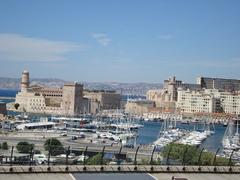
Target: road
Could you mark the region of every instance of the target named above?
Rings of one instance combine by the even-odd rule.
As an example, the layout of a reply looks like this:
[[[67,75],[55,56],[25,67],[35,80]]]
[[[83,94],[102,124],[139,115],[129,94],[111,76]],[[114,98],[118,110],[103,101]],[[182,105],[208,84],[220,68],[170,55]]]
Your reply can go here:
[[[147,174],[128,173],[124,174],[108,173],[97,174],[95,173],[90,174],[86,173],[85,174],[81,173],[76,173],[72,174],[66,173],[65,174],[61,173],[57,174],[58,173],[47,173],[39,174],[41,173],[37,174],[1,174],[0,176],[0,180],[44,180],[91,180],[124,180],[154,180],[154,179],[151,175]]]
[[[91,173],[93,174],[83,173],[76,173],[72,174],[66,173],[33,173],[31,174],[27,173],[25,174],[1,174],[0,176],[0,180],[44,180],[97,180],[130,180],[171,180],[173,176],[176,178],[184,178],[187,180],[239,180],[239,174],[216,174],[204,173],[206,174],[200,173],[189,173],[191,174],[183,173],[158,173],[154,174],[138,173],[140,174],[134,173],[128,173],[124,174],[114,173],[105,173],[97,174]]]
[[[119,153],[120,147],[121,146],[115,146],[117,145],[111,146],[110,144],[100,143],[102,144],[94,143],[87,142],[83,140],[74,141],[70,139],[72,138],[59,136],[57,137],[66,147],[69,146],[73,149],[78,150],[84,150],[88,145],[88,151],[97,152],[102,152],[103,146],[105,146],[105,152],[118,153]],[[30,133],[28,137],[23,137],[15,135],[16,136],[8,135],[1,135],[0,138],[1,142],[6,141],[11,146],[16,146],[17,143],[21,141],[26,141],[30,143],[35,144],[35,148],[41,150],[43,150],[43,145],[46,140],[46,138],[41,137],[43,136],[36,137],[32,135],[32,137]],[[152,147],[140,147],[138,153],[138,157],[141,158],[150,158],[152,151]],[[136,150],[136,148],[122,148],[121,154],[127,154],[128,157],[134,157]]]
[[[100,174],[98,173],[84,174],[74,173],[73,176],[76,180],[154,180],[154,178],[148,174],[144,173],[144,174],[133,173],[129,174],[129,173],[124,174],[108,173],[104,173]]]

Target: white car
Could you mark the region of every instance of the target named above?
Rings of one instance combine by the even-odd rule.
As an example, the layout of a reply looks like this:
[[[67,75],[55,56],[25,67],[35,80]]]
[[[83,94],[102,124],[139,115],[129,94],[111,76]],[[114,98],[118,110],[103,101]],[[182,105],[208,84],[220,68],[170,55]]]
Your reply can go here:
[[[59,135],[61,136],[67,136],[67,133],[64,133],[64,132]]]
[[[36,162],[38,164],[43,164],[47,162],[47,159],[45,155],[43,154],[34,154],[33,158]]]
[[[117,165],[117,162],[113,161],[109,162],[109,165]]]
[[[84,161],[84,157],[86,161],[89,157],[88,156],[84,156],[83,154],[79,156],[78,157],[77,162],[83,162]]]
[[[66,158],[66,154],[59,154],[61,155],[57,155],[56,158]],[[74,153],[70,153],[68,156],[69,160],[70,159],[75,157],[75,154]]]

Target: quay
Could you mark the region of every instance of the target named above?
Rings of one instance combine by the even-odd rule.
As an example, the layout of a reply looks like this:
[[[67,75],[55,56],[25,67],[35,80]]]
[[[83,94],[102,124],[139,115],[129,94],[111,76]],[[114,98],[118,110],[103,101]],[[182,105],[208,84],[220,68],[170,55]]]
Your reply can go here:
[[[0,99],[3,100],[15,100],[15,97],[6,97],[0,96]]]

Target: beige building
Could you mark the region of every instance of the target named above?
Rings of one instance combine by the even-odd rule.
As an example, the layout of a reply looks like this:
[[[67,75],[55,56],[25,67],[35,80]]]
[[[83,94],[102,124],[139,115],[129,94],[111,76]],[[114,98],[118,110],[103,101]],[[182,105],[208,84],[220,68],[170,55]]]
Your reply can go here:
[[[25,70],[22,74],[21,86],[21,90],[16,96],[15,104],[19,104],[18,110],[21,111],[32,113],[51,114],[68,115],[72,116],[81,114],[83,110],[82,111],[83,103],[83,85],[76,83],[65,84],[62,88],[49,88],[37,86],[30,86],[29,79],[29,72]]]
[[[217,90],[212,90],[214,91],[214,95],[218,100],[220,105],[218,109],[219,109],[219,111],[223,112],[223,113],[239,115],[240,113],[240,92],[233,92],[235,93],[230,92],[226,92]]]
[[[120,109],[121,95],[117,93],[114,91],[95,90],[89,91],[91,90],[84,90],[84,98],[89,99],[87,100],[86,100],[84,108],[85,110],[88,109],[87,111],[93,114],[95,114],[102,110],[116,109]]]
[[[153,101],[141,100],[128,100],[125,106],[125,112],[132,114],[143,115],[144,113],[148,113],[150,109],[151,109],[155,107],[155,103]]]
[[[76,83],[72,83],[66,84],[61,88],[56,88],[42,87],[35,85],[30,87],[29,76],[29,72],[25,70],[22,74],[21,85],[21,91],[16,95],[16,99],[15,104],[19,104],[18,110],[31,113],[56,114],[57,115],[68,115],[73,116],[83,114],[89,114],[87,113],[95,114],[102,110],[116,109],[120,109],[121,95],[113,91],[108,91],[96,90],[92,91],[88,90],[83,90],[83,85]]]
[[[178,100],[177,107],[181,112],[186,113],[184,112],[191,113],[199,113],[197,112],[204,113],[224,113],[228,114],[239,115],[240,113],[240,93],[235,93],[223,91],[215,89],[204,89],[200,91],[194,91],[178,89]]]
[[[216,99],[215,99],[213,94],[205,91],[198,91],[182,90],[180,87],[178,91],[178,96],[177,107],[181,113],[211,113],[215,112],[216,108]]]
[[[156,105],[156,108],[161,109],[162,112],[166,111],[171,112],[194,113],[219,113],[236,114],[240,114],[240,80],[232,79],[213,78],[201,77],[197,78],[197,84],[187,84],[175,79],[175,76],[169,79],[164,81],[163,89],[155,90],[149,90],[146,95],[147,100],[154,101]]]
[[[165,80],[164,88],[163,89],[155,90],[149,90],[146,95],[147,100],[152,101],[154,102],[157,108],[161,108],[162,110],[166,109],[167,110],[171,109],[175,109],[177,98],[177,82],[179,81],[176,81],[175,77],[173,77],[168,80]]]

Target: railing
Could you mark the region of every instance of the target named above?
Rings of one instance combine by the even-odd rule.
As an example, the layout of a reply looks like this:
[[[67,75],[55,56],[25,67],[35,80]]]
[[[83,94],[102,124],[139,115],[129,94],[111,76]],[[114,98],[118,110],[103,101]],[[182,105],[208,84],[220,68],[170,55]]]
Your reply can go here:
[[[234,167],[230,168],[226,166],[219,166],[215,168],[214,166],[203,166],[200,171],[198,167],[198,166],[172,166],[150,165],[136,165],[138,166],[132,165],[84,165],[86,166],[80,165],[69,165],[71,166],[61,165],[53,166],[48,166],[1,166],[0,169],[0,174],[13,173],[75,173],[73,172],[82,173],[224,173],[228,174],[232,173],[236,174],[240,174],[240,170],[239,167]]]

